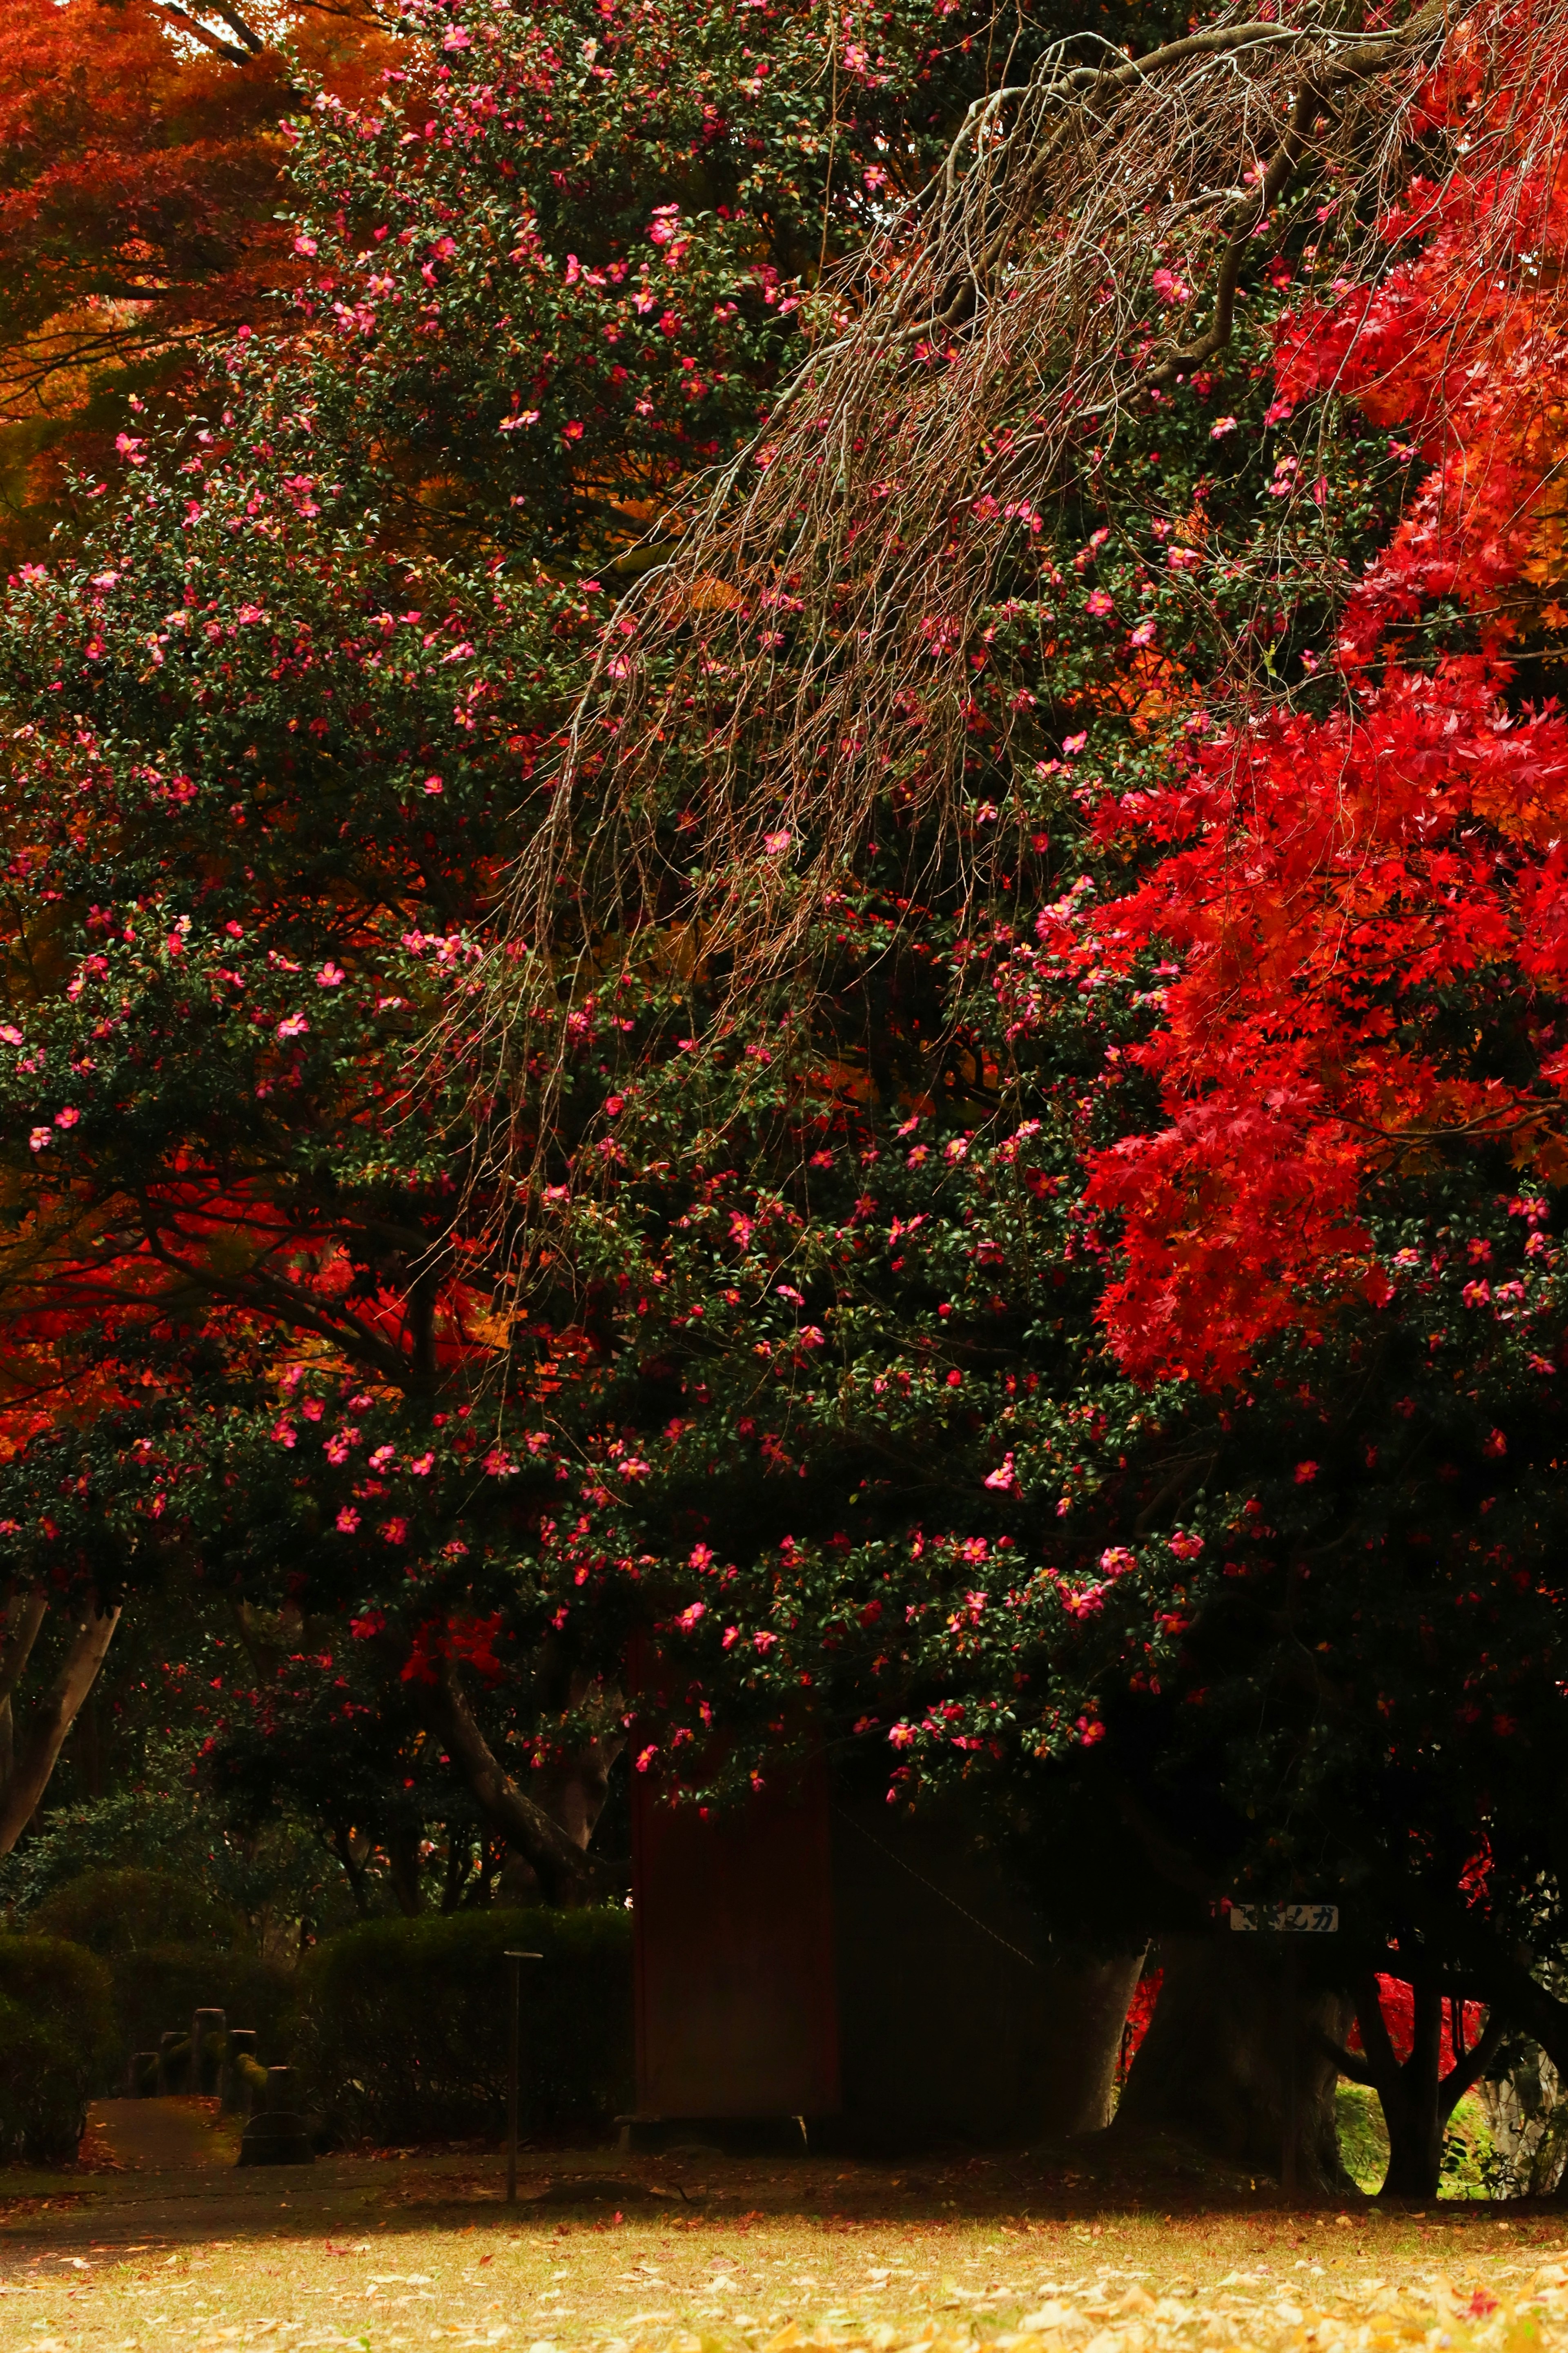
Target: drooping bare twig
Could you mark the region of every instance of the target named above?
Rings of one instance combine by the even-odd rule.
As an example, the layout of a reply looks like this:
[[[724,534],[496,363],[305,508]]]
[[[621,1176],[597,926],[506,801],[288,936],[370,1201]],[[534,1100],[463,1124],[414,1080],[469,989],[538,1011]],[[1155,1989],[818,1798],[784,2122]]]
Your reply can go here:
[[[1049,515],[1111,446],[1130,405],[1163,396],[1196,368],[1223,363],[1263,230],[1283,235],[1287,207],[1333,194],[1332,270],[1368,277],[1383,267],[1375,224],[1409,179],[1417,128],[1430,174],[1442,137],[1421,112],[1422,93],[1457,40],[1490,91],[1470,146],[1488,141],[1520,185],[1564,149],[1557,93],[1568,16],[1560,0],[1529,19],[1497,5],[1452,24],[1440,0],[1373,33],[1331,8],[1292,17],[1227,15],[1140,59],[1058,42],[1027,82],[1000,87],[969,111],[931,185],[813,298],[813,348],[751,447],[705,486],[671,554],[645,572],[622,599],[566,745],[547,817],[516,869],[492,975],[489,1044],[504,1061],[611,964],[654,936],[742,992],[796,970],[824,905],[854,870],[874,813],[895,794],[905,818],[947,839],[963,782],[974,623],[996,595],[1004,542],[976,522],[977,500]],[[1194,294],[1177,332],[1160,343],[1152,273],[1160,256],[1176,257]],[[1500,263],[1511,233],[1504,205],[1473,253],[1478,283]]]

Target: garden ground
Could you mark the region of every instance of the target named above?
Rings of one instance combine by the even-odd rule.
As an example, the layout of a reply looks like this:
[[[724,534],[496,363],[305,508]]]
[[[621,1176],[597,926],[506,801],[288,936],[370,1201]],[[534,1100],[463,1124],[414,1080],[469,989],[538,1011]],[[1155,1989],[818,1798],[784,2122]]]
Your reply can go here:
[[[1006,2353],[1170,2353],[1217,2345],[1393,2353],[1403,2345],[1514,2353],[1568,2345],[1568,2219],[1551,2209],[1465,2201],[1389,2216],[1358,2204],[1295,2213],[1240,2176],[1202,2172],[1167,2150],[1072,2150],[892,2166],[807,2156],[742,2161],[694,2147],[657,2158],[529,2150],[521,2165],[519,2207],[506,2208],[502,2162],[489,2153],[349,2155],[287,2170],[235,2168],[233,2132],[198,2102],[109,2103],[96,2110],[89,2147],[99,2171],[0,2176],[0,2349],[140,2353],[176,2342],[182,2348],[501,2347],[513,2353],[730,2353],[804,2346],[957,2353],[995,2343]]]

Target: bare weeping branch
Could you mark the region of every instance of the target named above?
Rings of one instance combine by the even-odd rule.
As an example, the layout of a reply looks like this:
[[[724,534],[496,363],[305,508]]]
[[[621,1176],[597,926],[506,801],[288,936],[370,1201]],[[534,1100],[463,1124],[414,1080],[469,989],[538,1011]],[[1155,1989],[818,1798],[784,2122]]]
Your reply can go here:
[[[1523,177],[1563,153],[1559,65],[1568,17],[1562,0],[1521,22],[1496,6],[1452,24],[1444,0],[1428,1],[1373,35],[1329,8],[1290,20],[1235,15],[1136,59],[1080,36],[1048,47],[1028,81],[1002,85],[969,110],[931,185],[812,298],[813,348],[749,448],[705,485],[672,549],[626,590],[570,733],[544,823],[516,868],[491,972],[486,1073],[530,1051],[580,991],[656,937],[710,973],[723,958],[735,996],[792,975],[808,995],[807,941],[894,789],[909,820],[957,848],[973,625],[994,598],[1005,558],[1001,534],[977,526],[977,499],[1051,518],[1113,444],[1122,418],[1205,365],[1223,364],[1253,266],[1305,202],[1332,185],[1331,270],[1367,280],[1384,265],[1374,224],[1409,180],[1417,123],[1430,176],[1437,141],[1420,99],[1456,39],[1490,86],[1486,118],[1470,140]],[[1176,257],[1194,298],[1164,330],[1152,274],[1161,255]],[[1508,248],[1505,206],[1473,256],[1479,283]],[[669,822],[676,779],[686,799],[679,828]]]

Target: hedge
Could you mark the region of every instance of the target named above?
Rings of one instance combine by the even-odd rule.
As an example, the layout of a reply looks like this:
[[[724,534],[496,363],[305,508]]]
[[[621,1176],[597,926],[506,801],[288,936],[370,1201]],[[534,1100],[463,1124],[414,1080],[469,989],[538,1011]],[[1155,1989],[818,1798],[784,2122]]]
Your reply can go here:
[[[115,2050],[115,2021],[110,1978],[102,1961],[80,1947],[53,1936],[0,1935],[0,2161],[54,2166],[74,2160],[85,2124],[88,2101],[102,2085]]]
[[[87,1871],[37,1905],[27,1922],[28,1931],[65,1937],[106,1957],[154,1946],[194,1945],[227,1948],[237,1944],[244,1934],[244,1922],[236,1910],[216,1901],[199,1883],[168,1873],[131,1867]]]
[[[632,1921],[624,1908],[566,1911],[497,1910],[363,1924],[321,1944],[304,1962],[294,2023],[294,2054],[310,2104],[337,2136],[382,2143],[499,2135],[505,2120],[509,1948],[540,1952],[543,1961],[523,1965],[522,2113],[526,2130],[558,2130],[603,2126],[633,2102]]]

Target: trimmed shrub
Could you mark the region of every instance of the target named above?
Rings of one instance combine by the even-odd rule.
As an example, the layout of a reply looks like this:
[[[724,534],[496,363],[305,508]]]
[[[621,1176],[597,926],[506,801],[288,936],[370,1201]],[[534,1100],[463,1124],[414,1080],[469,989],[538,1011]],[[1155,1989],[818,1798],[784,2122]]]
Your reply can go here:
[[[138,1947],[112,1955],[110,1961],[122,2059],[140,2050],[156,2050],[163,2031],[176,2029],[188,2032],[195,2008],[211,2005],[224,2008],[229,2027],[257,2029],[260,2054],[275,2059],[282,2057],[283,2022],[294,1991],[292,1974],[241,1954],[202,1945],[169,1943]]]
[[[197,1882],[151,1870],[127,1868],[89,1870],[37,1905],[27,1924],[29,1931],[67,1938],[103,1956],[117,1955],[146,1947],[180,1944],[227,1948],[238,1942],[245,1926],[237,1913],[218,1902]]]
[[[74,2160],[85,2124],[88,2100],[100,2088],[114,2057],[115,2037],[111,1984],[105,1965],[88,1950],[56,1936],[0,1935],[0,2161],[57,2166]]]
[[[311,2102],[337,2135],[386,2142],[498,2135],[505,2127],[510,1948],[540,1952],[543,1960],[523,1965],[521,2114],[529,2130],[601,2126],[631,2104],[633,2079],[632,1920],[624,1908],[559,1911],[496,1910],[363,1924],[321,1944],[302,1966],[293,2050]]]

